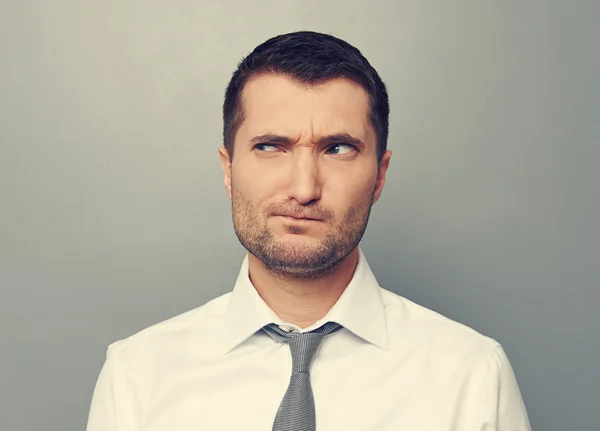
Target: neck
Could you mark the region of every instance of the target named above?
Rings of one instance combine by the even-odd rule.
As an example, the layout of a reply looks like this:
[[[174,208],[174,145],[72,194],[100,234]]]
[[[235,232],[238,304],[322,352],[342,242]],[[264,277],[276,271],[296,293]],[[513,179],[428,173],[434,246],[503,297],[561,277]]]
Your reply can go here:
[[[351,281],[358,262],[359,251],[357,246],[353,251],[337,264],[334,270],[330,271],[321,278],[313,279],[301,279],[277,277],[266,268],[263,262],[250,253],[248,255],[249,275],[253,285],[266,304],[285,322],[294,324],[302,328],[308,327],[324,317],[337,301]]]

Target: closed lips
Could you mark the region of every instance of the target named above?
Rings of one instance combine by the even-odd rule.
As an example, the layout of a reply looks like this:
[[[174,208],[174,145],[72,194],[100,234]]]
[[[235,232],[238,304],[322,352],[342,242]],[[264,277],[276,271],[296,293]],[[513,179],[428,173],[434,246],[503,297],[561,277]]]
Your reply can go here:
[[[318,221],[319,219],[313,217],[300,215],[296,214],[277,214],[284,217],[287,217],[300,220],[313,220]]]

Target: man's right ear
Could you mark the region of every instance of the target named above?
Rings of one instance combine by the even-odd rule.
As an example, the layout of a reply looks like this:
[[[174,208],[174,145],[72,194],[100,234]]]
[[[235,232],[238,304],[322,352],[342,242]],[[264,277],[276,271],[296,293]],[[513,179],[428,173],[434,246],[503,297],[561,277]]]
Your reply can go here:
[[[230,201],[232,199],[231,186],[231,172],[232,174],[231,159],[228,150],[223,146],[221,146],[218,151],[219,151],[220,161],[223,170],[224,178],[224,183],[227,190]]]

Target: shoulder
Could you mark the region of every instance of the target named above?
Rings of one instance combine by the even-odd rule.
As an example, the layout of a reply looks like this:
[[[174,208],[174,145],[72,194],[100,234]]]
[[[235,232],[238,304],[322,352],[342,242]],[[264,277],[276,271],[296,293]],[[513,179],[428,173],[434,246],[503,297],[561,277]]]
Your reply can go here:
[[[442,314],[418,304],[391,291],[382,288],[382,296],[386,309],[390,345],[398,344],[407,345],[426,356],[431,362],[438,360],[452,366],[458,367],[462,365],[478,363],[483,366],[494,360],[498,360],[501,353],[501,346],[499,342],[492,338],[479,332],[473,328],[447,317]]]
[[[109,345],[107,354],[113,358],[122,356],[131,357],[150,354],[166,349],[176,347],[177,343],[186,343],[189,337],[195,337],[210,333],[210,327],[219,325],[222,317],[229,303],[231,292],[228,292],[200,306],[145,328],[125,338],[115,341]],[[199,334],[194,329],[201,326],[203,330]]]

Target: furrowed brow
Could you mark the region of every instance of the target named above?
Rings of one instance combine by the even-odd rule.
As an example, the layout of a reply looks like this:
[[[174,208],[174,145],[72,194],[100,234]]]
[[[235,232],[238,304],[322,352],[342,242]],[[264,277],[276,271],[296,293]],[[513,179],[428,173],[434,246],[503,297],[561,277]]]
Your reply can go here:
[[[322,137],[315,143],[319,145],[338,144],[350,144],[358,146],[364,146],[364,143],[359,139],[347,133],[339,133]],[[262,135],[256,136],[250,140],[250,144],[291,144],[292,140],[291,138],[284,136],[272,134],[264,134]]]
[[[359,139],[347,133],[339,133],[325,136],[321,138],[316,143],[322,145],[327,144],[351,144],[357,146],[364,146],[364,143]]]
[[[250,144],[289,144],[293,141],[290,138],[283,136],[271,134],[264,134],[262,135],[256,136],[250,140]]]

